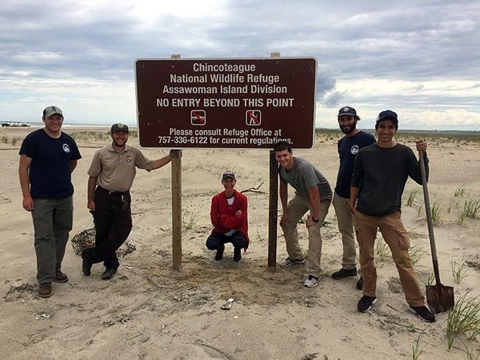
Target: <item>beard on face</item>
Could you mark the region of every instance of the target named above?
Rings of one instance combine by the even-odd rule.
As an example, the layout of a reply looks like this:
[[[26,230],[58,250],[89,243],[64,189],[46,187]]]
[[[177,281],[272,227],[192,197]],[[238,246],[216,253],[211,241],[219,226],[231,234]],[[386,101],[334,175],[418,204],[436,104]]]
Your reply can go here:
[[[352,125],[346,126],[339,126],[341,130],[344,134],[349,134],[353,132],[356,128],[357,120],[355,120]]]
[[[114,143],[116,147],[124,147],[126,145],[127,141],[126,139],[123,143],[124,144],[120,144],[119,142],[116,141],[118,140],[113,139],[113,143]]]

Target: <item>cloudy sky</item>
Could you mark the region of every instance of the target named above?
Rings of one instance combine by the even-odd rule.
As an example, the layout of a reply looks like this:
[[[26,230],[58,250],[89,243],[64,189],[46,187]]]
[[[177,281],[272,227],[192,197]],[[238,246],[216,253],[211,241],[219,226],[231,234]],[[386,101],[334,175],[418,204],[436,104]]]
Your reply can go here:
[[[337,128],[336,116],[339,106],[350,105],[356,108],[361,118],[360,128],[372,128],[378,111],[390,108],[399,113],[401,129],[480,130],[480,1],[424,0],[358,0],[354,1],[284,0],[81,0],[2,0],[0,6],[0,121],[41,121],[41,112],[45,106],[53,104],[63,108],[67,124],[110,124],[118,121],[136,125],[134,61],[139,58],[169,58],[171,54],[181,54],[181,58],[254,58],[269,57],[272,52],[280,52],[283,57],[314,57],[318,60],[316,127]]]

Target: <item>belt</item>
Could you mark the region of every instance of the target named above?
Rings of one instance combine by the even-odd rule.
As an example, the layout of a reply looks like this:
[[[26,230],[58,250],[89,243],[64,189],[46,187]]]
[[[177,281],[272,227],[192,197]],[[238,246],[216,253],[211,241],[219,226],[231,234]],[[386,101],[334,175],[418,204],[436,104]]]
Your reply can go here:
[[[117,196],[124,196],[129,194],[129,191],[124,192],[120,192],[112,190],[105,189],[99,186],[97,186],[97,189],[108,194],[108,195]]]

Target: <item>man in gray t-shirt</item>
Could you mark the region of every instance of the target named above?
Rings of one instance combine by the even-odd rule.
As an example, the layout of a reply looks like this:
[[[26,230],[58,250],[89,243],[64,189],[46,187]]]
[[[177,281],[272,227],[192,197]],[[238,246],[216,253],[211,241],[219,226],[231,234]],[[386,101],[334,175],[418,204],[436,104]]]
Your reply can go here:
[[[307,160],[293,156],[291,145],[285,141],[280,141],[274,146],[275,158],[279,164],[280,186],[280,196],[283,212],[280,222],[285,237],[288,256],[280,265],[284,267],[294,264],[302,264],[306,261],[298,242],[297,223],[309,209],[311,214],[307,217],[306,224],[309,235],[309,254],[306,269],[308,276],[304,283],[305,287],[314,287],[318,284],[318,280],[321,270],[320,266],[322,246],[322,241],[320,230],[328,211],[332,197],[332,190],[326,178]],[[297,191],[288,204],[288,183]]]

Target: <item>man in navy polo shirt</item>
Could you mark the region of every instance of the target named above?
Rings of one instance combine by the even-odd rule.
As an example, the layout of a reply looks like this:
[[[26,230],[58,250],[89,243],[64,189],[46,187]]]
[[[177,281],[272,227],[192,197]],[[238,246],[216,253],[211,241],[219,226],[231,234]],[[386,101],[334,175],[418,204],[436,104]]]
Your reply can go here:
[[[354,108],[349,106],[340,107],[337,118],[340,128],[345,135],[338,143],[338,150],[340,163],[335,190],[333,199],[333,203],[337,219],[338,227],[341,234],[343,247],[342,268],[331,275],[333,279],[338,280],[357,275],[356,262],[356,244],[354,232],[354,217],[350,210],[350,187],[352,179],[355,158],[361,148],[375,143],[375,137],[372,135],[357,129],[356,125],[360,118]],[[361,276],[356,285],[357,289],[362,290],[363,282]]]
[[[61,131],[64,118],[61,109],[55,106],[48,106],[43,112],[44,127],[29,134],[24,140],[20,150],[19,177],[23,198],[23,208],[32,213],[37,264],[37,278],[39,285],[39,296],[46,298],[52,295],[51,281],[63,283],[68,281],[68,277],[61,271],[61,267],[69,235],[73,222],[73,201],[72,197],[74,190],[71,180],[71,174],[76,167],[77,160],[81,158],[78,148],[73,138]]]

